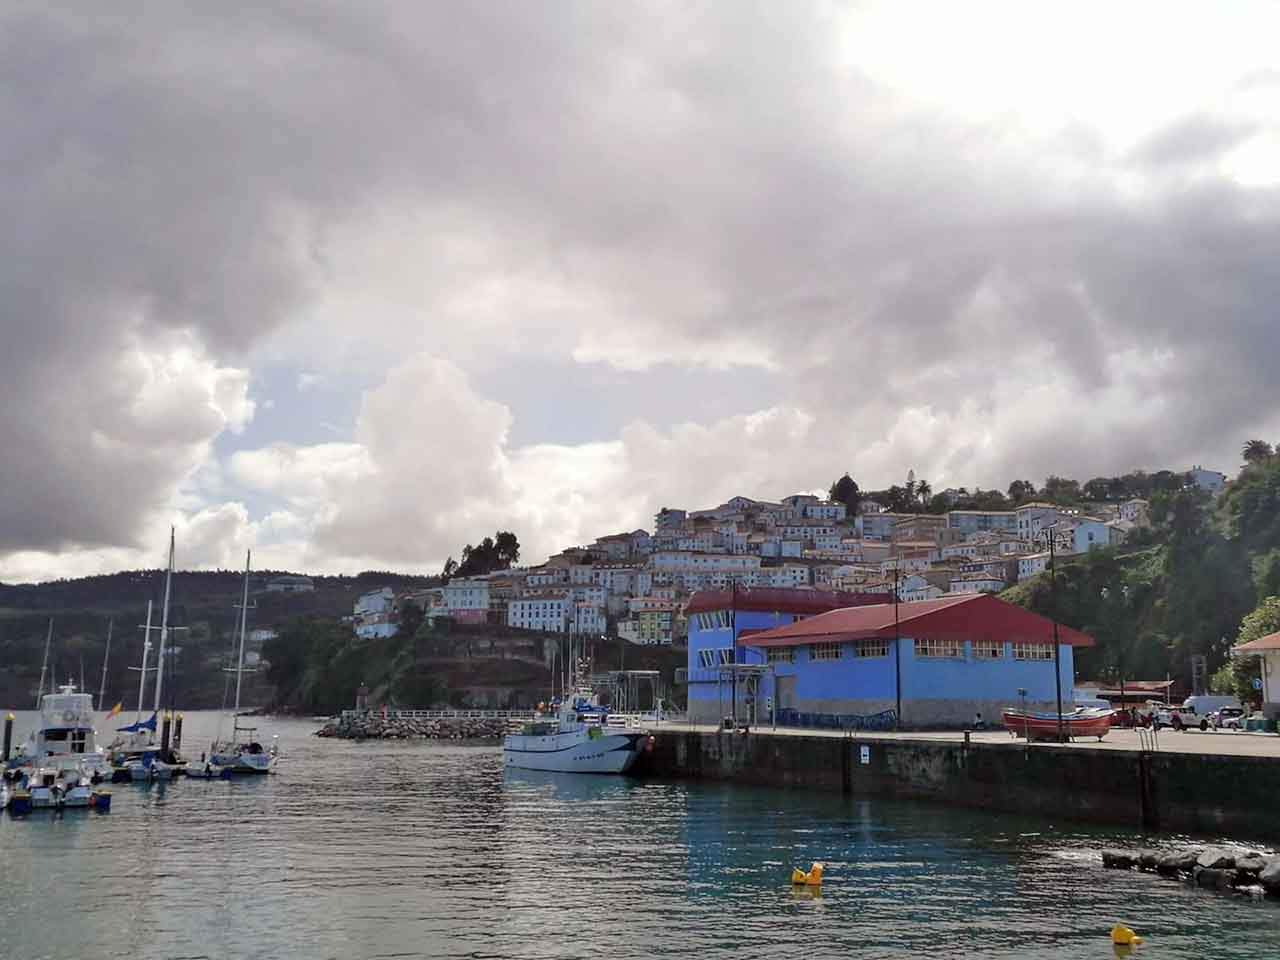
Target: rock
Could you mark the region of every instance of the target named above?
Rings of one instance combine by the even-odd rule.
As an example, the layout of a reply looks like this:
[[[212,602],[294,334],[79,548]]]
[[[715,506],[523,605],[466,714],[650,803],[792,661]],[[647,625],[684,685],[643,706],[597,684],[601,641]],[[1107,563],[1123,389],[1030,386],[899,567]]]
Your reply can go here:
[[[1235,857],[1228,851],[1222,848],[1207,848],[1197,859],[1198,866],[1205,869],[1231,870],[1235,869]]]
[[[1256,879],[1267,864],[1266,860],[1258,854],[1251,853],[1236,859],[1235,867],[1238,873],[1249,879]]]
[[[1176,875],[1185,873],[1190,874],[1195,870],[1199,851],[1182,851],[1163,855],[1158,859],[1156,868],[1161,874]]]
[[[1235,873],[1233,869],[1208,868],[1201,868],[1196,871],[1195,878],[1197,885],[1207,888],[1216,889],[1229,889],[1234,885]]]
[[[1259,874],[1258,881],[1271,893],[1280,894],[1280,856],[1273,856],[1266,859],[1266,864]]]
[[[1160,856],[1158,852],[1154,850],[1145,849],[1138,851],[1138,861],[1141,868],[1147,870],[1155,870]]]
[[[1104,867],[1119,869],[1129,869],[1133,867],[1137,864],[1137,860],[1133,854],[1122,850],[1111,849],[1102,851],[1102,859]]]

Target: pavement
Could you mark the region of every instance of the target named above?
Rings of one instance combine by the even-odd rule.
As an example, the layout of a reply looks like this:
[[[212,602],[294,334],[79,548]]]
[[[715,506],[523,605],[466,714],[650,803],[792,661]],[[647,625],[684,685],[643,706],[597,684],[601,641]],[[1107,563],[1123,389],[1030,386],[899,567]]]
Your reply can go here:
[[[1280,734],[1221,730],[1217,731],[1188,730],[1181,732],[1166,729],[1153,736],[1150,731],[1119,728],[1111,730],[1102,742],[1090,737],[1065,744],[1033,743],[1031,749],[1049,748],[1091,750],[1134,751],[1145,749],[1161,752],[1241,757],[1280,758]],[[856,731],[851,736],[861,741],[881,739],[889,740],[963,743],[965,736],[963,731],[938,731],[882,732]],[[1002,729],[973,731],[969,735],[972,744],[1022,748],[1025,742]],[[779,727],[775,729],[761,725],[751,727],[751,735],[850,737],[842,731]],[[653,731],[693,731],[703,733],[717,733],[718,726],[670,722],[664,722]]]

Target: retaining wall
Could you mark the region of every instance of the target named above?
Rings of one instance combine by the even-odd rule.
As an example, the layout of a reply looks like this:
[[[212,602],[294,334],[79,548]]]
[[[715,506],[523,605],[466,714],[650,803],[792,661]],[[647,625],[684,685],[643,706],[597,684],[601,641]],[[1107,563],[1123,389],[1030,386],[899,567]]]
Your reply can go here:
[[[945,742],[911,739],[695,732],[666,730],[656,733],[654,745],[635,772],[658,777],[704,779],[844,792],[849,794],[924,799],[998,811],[1033,812],[1049,816],[1112,823],[1153,830],[1221,834],[1280,843],[1280,759],[1083,749],[1047,744],[1036,745]]]

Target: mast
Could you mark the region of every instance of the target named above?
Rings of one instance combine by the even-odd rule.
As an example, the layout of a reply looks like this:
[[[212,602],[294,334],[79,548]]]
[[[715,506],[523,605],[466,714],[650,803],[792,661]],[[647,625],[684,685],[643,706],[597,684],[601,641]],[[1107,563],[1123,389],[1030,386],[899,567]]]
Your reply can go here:
[[[148,599],[146,623],[144,630],[144,642],[141,668],[129,668],[139,670],[140,674],[139,687],[135,724],[140,722],[145,688],[148,654],[151,646],[150,635],[152,628],[152,601]]]
[[[104,656],[101,682],[98,700],[97,710],[101,712],[103,708],[103,702],[105,694],[109,657],[113,626],[113,619],[109,619],[108,631]]]
[[[44,690],[44,685],[46,677],[52,636],[53,624],[53,619],[50,617],[48,627],[39,683],[37,692],[35,708],[39,710]]]
[[[161,705],[161,698],[164,673],[164,661],[168,631],[168,616],[171,584],[174,562],[174,527],[171,526],[171,536],[163,600],[157,668],[157,676],[154,695],[154,709],[157,713]]]
[[[246,563],[242,599],[240,610],[240,628],[239,649],[236,672],[236,689],[233,715],[238,715],[241,698],[241,687],[245,648],[251,551],[246,550]]]

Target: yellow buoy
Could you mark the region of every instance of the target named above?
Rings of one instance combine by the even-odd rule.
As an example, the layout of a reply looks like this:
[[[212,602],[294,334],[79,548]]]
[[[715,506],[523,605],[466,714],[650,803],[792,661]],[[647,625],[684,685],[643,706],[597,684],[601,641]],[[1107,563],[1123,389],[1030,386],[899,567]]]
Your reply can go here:
[[[1117,924],[1111,929],[1111,936],[1113,944],[1125,946],[1138,944],[1142,942],[1142,938],[1131,929],[1123,925]]]
[[[814,862],[808,872],[793,867],[791,879],[793,885],[816,886],[820,886],[822,883],[824,868],[822,862]]]

